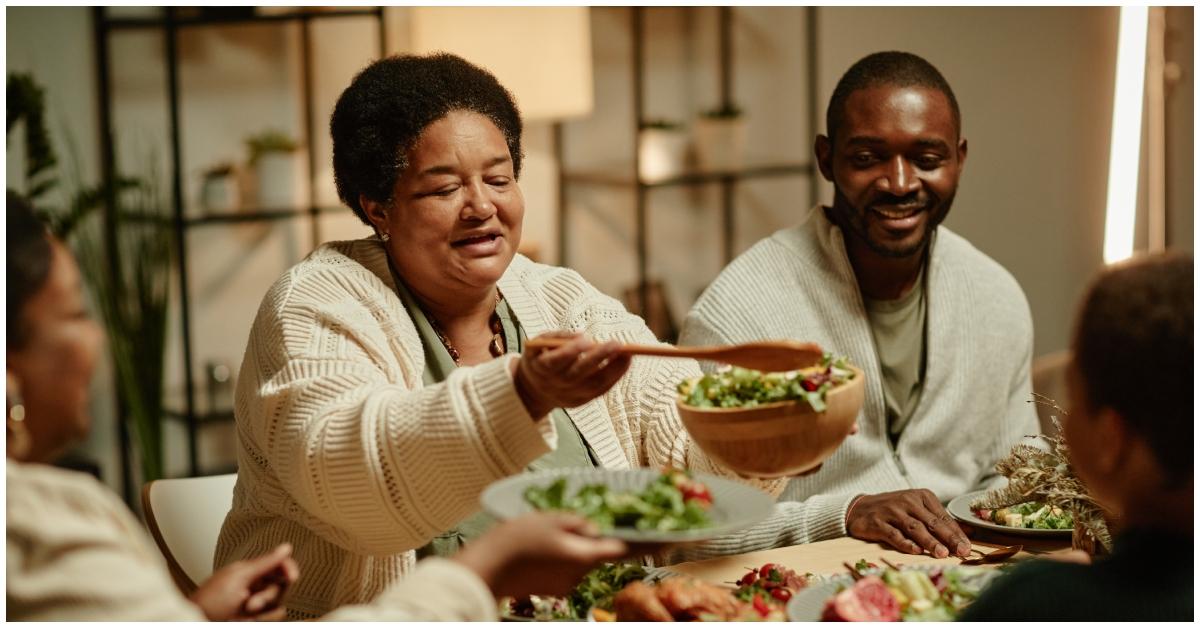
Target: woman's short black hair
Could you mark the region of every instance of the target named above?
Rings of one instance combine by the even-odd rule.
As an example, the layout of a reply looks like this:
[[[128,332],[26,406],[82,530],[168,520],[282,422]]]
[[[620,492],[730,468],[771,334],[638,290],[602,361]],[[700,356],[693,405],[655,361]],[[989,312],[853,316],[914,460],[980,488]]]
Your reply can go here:
[[[19,349],[26,340],[22,312],[33,296],[39,292],[46,282],[52,262],[52,252],[49,232],[45,224],[36,215],[28,203],[14,191],[7,190],[7,233],[6,237],[7,287],[7,341],[9,348]]]
[[[1106,269],[1089,287],[1079,311],[1073,342],[1074,360],[1082,380],[1085,401],[1091,409],[1111,408],[1121,415],[1131,429],[1147,441],[1165,472],[1176,483],[1193,477],[1193,409],[1194,337],[1193,314],[1194,266],[1191,255],[1175,253],[1146,256]]]
[[[364,223],[371,224],[359,201],[360,195],[381,203],[390,202],[396,180],[406,166],[406,153],[427,126],[455,110],[471,111],[489,118],[505,136],[516,176],[520,175],[522,121],[513,97],[491,73],[452,54],[438,53],[430,55],[397,55],[375,61],[357,75],[339,98],[330,121],[335,182],[340,199],[353,210]]]

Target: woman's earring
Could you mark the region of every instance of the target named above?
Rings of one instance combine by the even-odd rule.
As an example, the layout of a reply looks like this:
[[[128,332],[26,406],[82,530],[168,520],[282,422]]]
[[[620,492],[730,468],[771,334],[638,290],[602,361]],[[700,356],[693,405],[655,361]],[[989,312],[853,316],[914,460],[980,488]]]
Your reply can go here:
[[[7,402],[8,408],[6,420],[6,453],[9,458],[23,460],[28,453],[32,443],[30,432],[25,422],[26,410],[18,390],[10,388],[7,392]]]
[[[386,243],[386,242],[390,241],[390,236],[389,234],[385,232],[380,237],[381,240]]]

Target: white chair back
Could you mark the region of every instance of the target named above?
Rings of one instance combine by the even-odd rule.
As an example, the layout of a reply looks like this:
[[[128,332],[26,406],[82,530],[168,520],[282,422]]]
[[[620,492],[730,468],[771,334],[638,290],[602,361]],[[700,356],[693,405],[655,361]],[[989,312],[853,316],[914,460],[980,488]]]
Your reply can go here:
[[[227,474],[204,477],[156,480],[144,485],[142,492],[142,504],[147,525],[156,543],[166,559],[172,575],[180,589],[187,595],[212,574],[213,559],[220,530],[231,505],[237,474]]]

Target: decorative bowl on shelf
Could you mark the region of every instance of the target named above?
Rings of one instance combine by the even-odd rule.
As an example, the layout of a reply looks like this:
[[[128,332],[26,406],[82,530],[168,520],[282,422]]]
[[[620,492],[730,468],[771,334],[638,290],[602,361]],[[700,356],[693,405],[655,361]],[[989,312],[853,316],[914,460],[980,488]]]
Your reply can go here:
[[[865,376],[860,368],[850,367],[856,375],[849,381],[828,391],[825,398],[826,410],[817,412],[804,400],[763,404],[748,408],[703,408],[688,405],[677,399],[676,404],[683,424],[695,442],[714,460],[747,477],[781,477],[797,475],[814,469],[834,453],[853,428],[864,398]]]
[[[639,171],[636,175],[644,182],[653,183],[685,173],[689,138],[683,126],[676,122],[660,120],[645,123],[638,134],[638,153]]]
[[[746,142],[746,121],[740,109],[733,107],[711,110],[696,118],[693,128],[696,156],[699,169],[704,172],[720,172],[735,171],[743,167]]]

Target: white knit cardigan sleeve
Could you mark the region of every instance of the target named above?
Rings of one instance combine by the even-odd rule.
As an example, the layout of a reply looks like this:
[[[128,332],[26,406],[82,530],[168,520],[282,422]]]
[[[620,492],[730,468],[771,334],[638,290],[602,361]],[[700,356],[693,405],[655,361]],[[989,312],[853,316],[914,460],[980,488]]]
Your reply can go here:
[[[321,617],[321,621],[343,622],[354,621],[450,621],[457,622],[498,620],[497,601],[488,587],[475,572],[451,560],[431,556],[421,561],[413,571],[389,587],[369,603],[343,606]]]
[[[550,421],[531,418],[513,387],[510,358],[455,370],[442,384],[421,386],[421,348],[410,320],[374,275],[342,269],[308,269],[303,265],[281,279],[266,296],[252,332],[239,381],[237,409],[244,451],[273,473],[296,507],[287,509],[309,529],[330,542],[360,555],[388,556],[419,547],[478,509],[478,496],[489,483],[521,471],[532,460],[548,451],[557,437]]]
[[[202,610],[183,597],[172,581],[161,555],[130,511],[109,489],[88,475],[39,464],[25,464],[6,461],[6,619],[10,621],[204,621]]]

